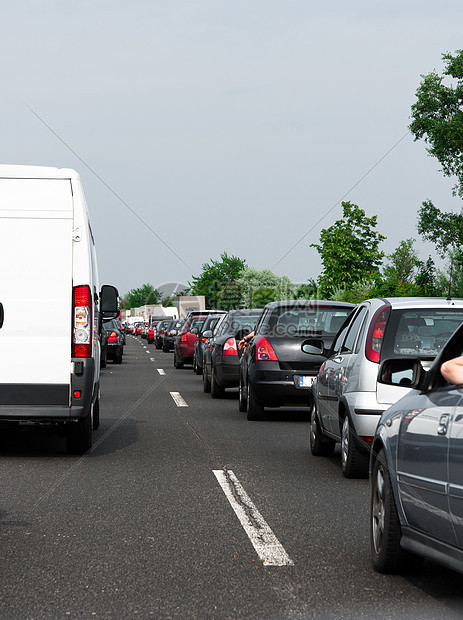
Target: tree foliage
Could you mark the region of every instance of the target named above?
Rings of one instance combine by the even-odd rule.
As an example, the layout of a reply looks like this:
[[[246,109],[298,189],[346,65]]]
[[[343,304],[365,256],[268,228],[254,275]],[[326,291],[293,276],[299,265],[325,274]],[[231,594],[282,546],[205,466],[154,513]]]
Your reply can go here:
[[[238,281],[241,291],[241,306],[248,308],[259,308],[272,301],[290,299],[294,297],[294,287],[288,277],[284,276],[279,276],[268,269],[260,270],[253,268],[247,268],[242,273]]]
[[[322,272],[318,279],[319,297],[330,297],[335,290],[341,288],[348,288],[358,282],[366,281],[379,277],[379,269],[384,253],[378,249],[381,242],[386,238],[375,230],[378,216],[366,217],[365,212],[356,205],[349,202],[342,202],[343,218],[337,221],[330,227],[321,231],[319,244],[311,244],[320,254],[323,266]]]
[[[190,284],[190,295],[204,295],[206,300],[206,307],[221,309],[221,303],[231,304],[230,298],[225,292],[226,289],[230,293],[230,286],[235,284],[241,273],[246,267],[246,261],[235,256],[228,256],[225,251],[220,257],[221,261],[211,260],[210,264],[206,263],[202,265],[202,273],[198,276],[193,276]],[[235,300],[235,304],[239,302],[239,297]]]
[[[443,258],[450,248],[457,248],[463,245],[463,213],[445,212],[440,211],[430,200],[424,202],[418,213],[418,222],[417,229],[421,236],[427,241],[434,243],[437,251]]]
[[[416,93],[417,101],[412,106],[412,122],[409,127],[416,140],[423,139],[428,145],[427,152],[432,156],[437,158],[442,167],[442,171],[445,176],[457,176],[457,183],[453,189],[454,193],[463,198],[463,50],[457,50],[455,55],[447,53],[442,55],[445,66],[442,76],[438,75],[436,71],[421,76],[422,81]],[[453,84],[447,84],[449,78],[453,80]]]
[[[150,284],[146,283],[142,287],[130,290],[125,296],[124,301],[124,308],[127,309],[139,307],[146,305],[151,305],[158,304],[161,299],[161,293]]]

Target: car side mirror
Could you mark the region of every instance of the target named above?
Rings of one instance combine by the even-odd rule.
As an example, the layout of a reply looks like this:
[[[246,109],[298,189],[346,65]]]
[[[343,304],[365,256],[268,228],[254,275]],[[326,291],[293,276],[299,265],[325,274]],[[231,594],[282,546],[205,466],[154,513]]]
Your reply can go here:
[[[209,330],[205,330],[202,334],[202,337],[207,339],[212,337],[213,331],[208,329]]]
[[[193,329],[189,330],[191,334],[195,334],[197,335],[199,333],[197,328],[191,328]]]
[[[104,319],[115,318],[119,316],[118,291],[114,286],[108,285],[103,285],[101,289],[100,296],[100,311]]]
[[[252,330],[249,328],[240,328],[235,334],[235,339],[238,341],[242,340],[244,337],[251,333]]]
[[[387,385],[418,389],[422,388],[424,384],[424,380],[426,376],[426,372],[417,358],[391,358],[383,361],[379,369],[378,378],[378,382]]]
[[[307,339],[302,345],[302,350],[304,353],[316,355],[321,355],[325,354],[325,349],[323,340],[319,339]]]

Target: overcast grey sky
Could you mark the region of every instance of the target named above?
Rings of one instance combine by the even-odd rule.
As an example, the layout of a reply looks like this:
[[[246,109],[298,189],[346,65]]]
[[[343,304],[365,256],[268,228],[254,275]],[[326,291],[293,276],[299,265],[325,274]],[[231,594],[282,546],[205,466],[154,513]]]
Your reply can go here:
[[[417,212],[423,200],[431,198],[440,209],[459,211],[462,204],[451,195],[452,180],[443,178],[437,161],[427,156],[424,143],[405,136],[420,74],[442,69],[441,53],[463,49],[463,2],[459,0],[393,0],[386,3],[373,0],[334,0],[325,3],[308,0],[81,0],[17,0],[1,7],[1,162],[75,168],[82,176],[96,239],[102,282],[116,284],[122,294],[145,283],[186,282],[200,273],[202,264],[225,252],[239,256],[258,269],[270,268],[298,283],[318,276],[321,267],[318,254],[309,244],[318,242],[320,231],[341,217],[341,198],[358,204],[369,215],[378,214],[378,231],[388,237],[381,249],[390,254],[404,238],[419,238],[416,228]],[[27,107],[26,103],[79,157],[75,156]],[[421,259],[426,259],[433,247],[417,243]],[[387,157],[353,190],[349,191],[397,143]],[[119,196],[163,241],[139,221],[115,195]],[[90,167],[112,191],[89,171]],[[307,233],[303,241],[287,253]]]

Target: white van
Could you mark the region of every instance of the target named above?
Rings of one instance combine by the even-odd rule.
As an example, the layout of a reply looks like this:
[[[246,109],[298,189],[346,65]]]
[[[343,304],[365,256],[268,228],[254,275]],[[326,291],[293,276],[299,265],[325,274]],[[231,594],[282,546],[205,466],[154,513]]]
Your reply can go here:
[[[94,239],[79,175],[74,170],[45,167],[0,165],[0,422],[57,423],[66,431],[68,453],[83,454],[92,447],[92,431],[99,426],[100,340],[102,317],[117,317],[117,290],[111,286],[99,287]]]

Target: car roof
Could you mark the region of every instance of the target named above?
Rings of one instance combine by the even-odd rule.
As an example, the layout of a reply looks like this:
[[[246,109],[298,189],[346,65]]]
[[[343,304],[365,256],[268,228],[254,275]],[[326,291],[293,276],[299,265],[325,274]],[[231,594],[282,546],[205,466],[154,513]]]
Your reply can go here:
[[[424,308],[447,308],[452,306],[463,307],[463,299],[431,298],[433,297],[392,297],[388,298],[373,298],[364,301],[371,303],[376,303],[379,305],[383,303],[388,303],[393,309]]]

